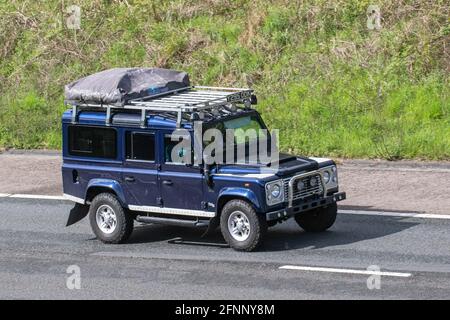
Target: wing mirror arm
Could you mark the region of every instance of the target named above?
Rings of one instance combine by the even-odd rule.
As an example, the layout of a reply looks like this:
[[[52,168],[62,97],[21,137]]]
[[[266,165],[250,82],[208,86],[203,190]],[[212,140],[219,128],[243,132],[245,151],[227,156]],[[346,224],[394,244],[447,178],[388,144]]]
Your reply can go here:
[[[206,185],[210,188],[211,188],[213,184],[212,180],[211,171],[211,165],[210,158],[207,156],[205,156],[204,159],[203,168],[203,172]]]
[[[204,167],[204,176],[205,182],[208,187],[212,187],[212,177],[210,171],[210,165],[205,164]]]

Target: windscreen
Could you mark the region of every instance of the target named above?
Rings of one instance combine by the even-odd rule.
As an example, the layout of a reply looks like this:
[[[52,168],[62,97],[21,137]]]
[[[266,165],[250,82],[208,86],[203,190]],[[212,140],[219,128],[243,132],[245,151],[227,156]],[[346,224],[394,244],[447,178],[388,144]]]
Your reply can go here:
[[[215,145],[212,155],[213,157],[217,153],[222,153],[224,162],[228,162],[239,163],[248,162],[249,157],[259,162],[258,152],[261,151],[261,146],[264,145],[268,146],[269,141],[265,125],[257,115],[251,114],[234,118],[226,119],[205,126],[203,133],[203,142],[204,150],[212,150],[213,145]],[[217,144],[216,138],[208,139],[207,129],[215,129],[219,130],[221,134],[222,144]],[[230,155],[231,159],[226,156]]]

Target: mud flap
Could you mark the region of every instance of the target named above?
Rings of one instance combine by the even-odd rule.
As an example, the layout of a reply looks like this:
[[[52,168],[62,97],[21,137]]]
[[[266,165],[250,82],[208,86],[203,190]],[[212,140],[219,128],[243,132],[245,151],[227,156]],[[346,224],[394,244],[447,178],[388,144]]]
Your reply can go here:
[[[210,220],[208,227],[205,232],[201,235],[201,238],[204,238],[211,234],[216,230],[219,225],[220,221],[218,217],[215,217]]]
[[[66,226],[67,227],[71,225],[76,223],[81,220],[88,214],[89,210],[89,206],[76,203],[74,207],[70,211]]]

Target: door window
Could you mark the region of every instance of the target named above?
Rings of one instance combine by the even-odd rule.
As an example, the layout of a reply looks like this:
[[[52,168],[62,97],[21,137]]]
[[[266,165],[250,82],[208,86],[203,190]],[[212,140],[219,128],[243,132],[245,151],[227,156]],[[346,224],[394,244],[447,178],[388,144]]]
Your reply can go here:
[[[188,155],[189,150],[181,145],[180,143],[182,139],[181,138],[177,141],[173,141],[170,134],[165,134],[164,137],[164,163],[169,164],[185,164],[190,162],[192,165],[192,155],[193,154]],[[191,152],[192,153],[192,149]]]
[[[133,160],[146,161],[155,162],[155,134],[150,133],[126,132],[126,159]]]

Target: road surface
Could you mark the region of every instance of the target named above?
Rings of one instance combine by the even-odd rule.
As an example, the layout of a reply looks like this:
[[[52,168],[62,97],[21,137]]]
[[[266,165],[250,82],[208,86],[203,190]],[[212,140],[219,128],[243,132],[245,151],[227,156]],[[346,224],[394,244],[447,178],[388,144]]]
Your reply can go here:
[[[87,219],[68,228],[64,227],[71,204],[65,201],[9,198],[0,198],[0,299],[289,299],[450,299],[450,220],[403,217],[340,214],[336,223],[329,231],[321,234],[311,234],[301,231],[292,219],[269,230],[266,244],[258,253],[237,253],[225,245],[219,232],[206,240],[199,238],[203,230],[155,225],[137,225],[129,243],[121,245],[104,245],[93,237]],[[80,289],[73,289],[73,268],[74,264],[80,271]],[[377,266],[383,274],[378,277]]]

